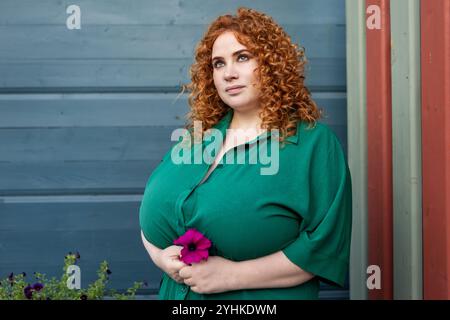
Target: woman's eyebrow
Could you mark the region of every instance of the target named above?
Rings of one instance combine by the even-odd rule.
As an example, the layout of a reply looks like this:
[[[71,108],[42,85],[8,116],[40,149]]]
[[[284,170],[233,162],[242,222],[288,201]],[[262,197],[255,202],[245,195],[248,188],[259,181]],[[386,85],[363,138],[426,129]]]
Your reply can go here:
[[[238,55],[243,52],[248,51],[248,49],[242,49],[240,50],[239,50],[233,53],[232,56],[234,56]],[[213,61],[217,59],[223,59],[223,57],[217,56],[216,56],[212,58],[212,62]]]

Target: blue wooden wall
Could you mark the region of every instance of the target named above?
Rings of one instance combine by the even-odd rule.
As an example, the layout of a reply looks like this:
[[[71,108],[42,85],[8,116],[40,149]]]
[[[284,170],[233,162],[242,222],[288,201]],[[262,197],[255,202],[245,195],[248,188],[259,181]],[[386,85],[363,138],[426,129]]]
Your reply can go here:
[[[116,0],[75,1],[55,0],[1,0],[0,8],[0,278],[6,277],[10,272],[40,272],[52,276],[60,276],[64,255],[71,250],[81,252],[82,288],[94,280],[99,263],[108,260],[112,271],[111,287],[120,290],[131,286],[133,282],[146,280],[150,285],[145,294],[155,294],[159,283],[160,272],[150,261],[141,243],[138,219],[138,209],[146,181],[172,143],[169,138],[172,130],[183,125],[188,108],[186,95],[176,100],[181,84],[189,82],[188,73],[195,46],[210,21],[219,15],[228,12],[234,13],[238,6],[247,6],[266,12],[277,20],[298,44],[305,47],[308,59],[307,82],[317,102],[329,115],[324,120],[337,134],[346,150],[345,0],[267,0],[249,1],[191,0],[187,1],[147,0],[120,1]],[[69,30],[66,26],[66,7],[76,3],[81,9],[81,30]],[[331,291],[324,285],[322,298],[347,297],[348,291]]]

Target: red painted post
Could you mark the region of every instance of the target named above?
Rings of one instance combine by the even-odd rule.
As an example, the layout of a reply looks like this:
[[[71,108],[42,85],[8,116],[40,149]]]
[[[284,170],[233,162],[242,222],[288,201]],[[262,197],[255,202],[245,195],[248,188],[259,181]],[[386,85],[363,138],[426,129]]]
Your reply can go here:
[[[370,29],[368,24],[366,31],[367,95],[368,174],[368,265],[378,265],[381,270],[381,289],[370,289],[368,295],[369,299],[393,299],[393,201],[392,196],[393,192],[392,177],[392,129],[391,96],[390,5],[388,0],[366,0],[367,17],[370,21],[371,17],[378,14],[381,21],[380,28]]]
[[[422,146],[423,204],[423,277],[424,299],[450,299],[450,0],[421,0],[421,33],[422,97]]]

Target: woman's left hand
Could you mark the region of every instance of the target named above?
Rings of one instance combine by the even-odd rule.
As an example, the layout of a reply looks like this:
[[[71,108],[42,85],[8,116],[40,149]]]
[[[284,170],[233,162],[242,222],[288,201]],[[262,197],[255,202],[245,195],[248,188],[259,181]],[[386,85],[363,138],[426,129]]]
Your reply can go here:
[[[190,266],[186,266],[180,269],[179,276],[183,279],[185,284],[191,287],[191,290],[200,294],[207,294],[218,293],[227,291],[236,290],[237,281],[235,277],[235,272],[237,263],[218,256],[210,256],[207,261],[203,260],[198,263],[194,263]]]

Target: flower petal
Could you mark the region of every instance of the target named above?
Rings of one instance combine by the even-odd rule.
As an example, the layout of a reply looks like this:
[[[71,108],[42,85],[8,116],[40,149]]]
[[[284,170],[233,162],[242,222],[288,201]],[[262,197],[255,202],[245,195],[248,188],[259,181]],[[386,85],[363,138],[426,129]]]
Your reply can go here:
[[[208,258],[209,254],[208,250],[212,245],[210,240],[201,233],[194,228],[190,228],[192,229],[187,230],[184,234],[174,241],[174,244],[183,246],[183,249],[181,251],[181,255],[180,260],[188,264],[191,264]],[[196,250],[192,250],[193,247]]]
[[[184,246],[189,244],[190,243],[194,242],[194,240],[195,232],[191,229],[189,230],[177,239],[174,242],[175,245],[182,245]]]
[[[208,238],[204,237],[201,240],[196,243],[196,248],[200,250],[205,250],[210,248],[211,246],[211,242]]]
[[[28,286],[24,288],[24,294],[27,299],[32,299],[32,292],[33,290],[31,286],[29,284]]]
[[[199,242],[200,241],[206,237],[201,233],[195,229],[189,229],[192,230],[193,238],[195,243]]]
[[[190,250],[186,247],[182,247],[184,248],[182,249],[180,254],[181,254],[180,260],[183,261],[184,261],[183,258],[188,255],[190,255],[188,254],[192,251],[188,251]]]
[[[199,250],[196,252],[201,258],[202,259],[207,260],[209,256],[209,254],[208,250]]]
[[[181,259],[184,263],[189,264],[200,262],[202,260],[202,256],[197,253],[199,252],[195,251],[190,251],[187,255],[183,256],[182,257]]]
[[[40,283],[35,283],[32,288],[37,291],[41,291],[39,290],[43,289],[44,285]]]

